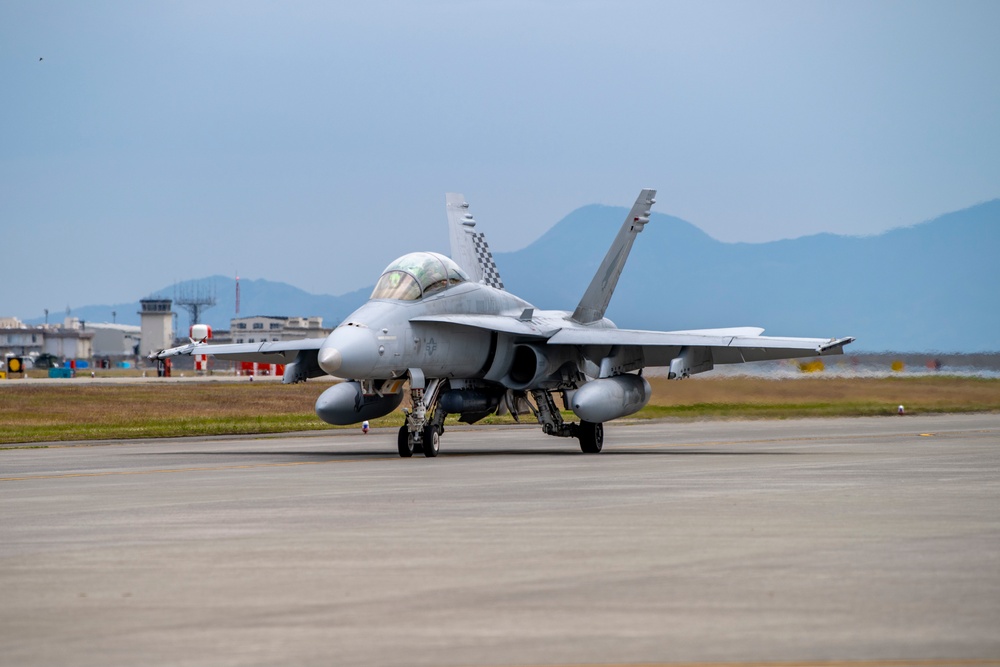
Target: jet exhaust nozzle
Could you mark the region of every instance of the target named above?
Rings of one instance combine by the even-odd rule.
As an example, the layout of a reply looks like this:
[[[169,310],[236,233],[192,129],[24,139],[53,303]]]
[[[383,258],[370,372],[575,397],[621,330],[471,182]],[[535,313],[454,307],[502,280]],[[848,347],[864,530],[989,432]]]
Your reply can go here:
[[[623,374],[617,376],[589,381],[574,392],[570,401],[573,412],[584,421],[595,423],[601,423],[632,414],[642,409],[651,398],[651,387],[644,377],[632,374]]]

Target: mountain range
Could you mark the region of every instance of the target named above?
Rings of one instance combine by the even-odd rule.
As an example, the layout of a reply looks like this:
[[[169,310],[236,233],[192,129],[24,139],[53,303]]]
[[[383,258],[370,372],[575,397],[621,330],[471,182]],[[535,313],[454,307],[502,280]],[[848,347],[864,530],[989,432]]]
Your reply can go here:
[[[655,212],[636,242],[607,314],[619,327],[670,330],[732,326],[763,326],[770,335],[805,336],[856,336],[850,351],[972,352],[1000,350],[1000,198],[939,217],[931,221],[870,236],[816,235],[764,243],[726,243],[715,240],[685,220]],[[575,210],[527,247],[495,257],[507,289],[541,308],[573,309],[600,263],[628,209],[591,204]],[[311,294],[287,284],[264,280],[241,280],[241,310],[244,315],[319,315],[331,327],[367,300],[371,287],[337,296]],[[235,285],[232,277],[214,276],[165,287],[154,295],[170,298],[195,286],[211,285],[218,301],[201,319],[215,328],[227,330],[235,309]],[[123,304],[74,308],[73,315],[87,321],[111,321],[114,310],[120,323],[138,323],[139,301]],[[179,330],[187,327],[188,315],[176,307]]]

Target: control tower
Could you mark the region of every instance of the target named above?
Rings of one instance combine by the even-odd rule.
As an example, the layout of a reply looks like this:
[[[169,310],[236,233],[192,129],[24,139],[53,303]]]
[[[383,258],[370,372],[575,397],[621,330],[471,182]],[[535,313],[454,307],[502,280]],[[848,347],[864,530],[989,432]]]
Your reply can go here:
[[[173,342],[172,301],[168,299],[156,298],[140,299],[141,309],[140,355],[145,358],[151,353],[170,347]]]

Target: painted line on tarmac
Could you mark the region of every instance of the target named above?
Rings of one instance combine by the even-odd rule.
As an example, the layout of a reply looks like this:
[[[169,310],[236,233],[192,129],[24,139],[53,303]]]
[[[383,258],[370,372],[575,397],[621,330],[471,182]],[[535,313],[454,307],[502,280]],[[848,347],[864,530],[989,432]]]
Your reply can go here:
[[[630,449],[669,448],[755,444],[776,444],[806,442],[848,441],[861,439],[870,440],[881,440],[912,437],[931,437],[941,435],[957,436],[976,435],[996,435],[998,431],[991,429],[984,430],[952,431],[928,433],[853,434],[843,435],[792,436],[757,439],[738,439],[707,441],[692,443],[664,443],[641,445],[624,445]]]
[[[47,475],[29,475],[17,477],[0,477],[0,482],[77,478],[88,477],[122,476],[160,474],[255,469],[262,468],[285,467],[347,463],[357,463],[369,461],[399,461],[404,459],[397,457],[387,457],[356,459],[336,459],[325,461],[308,461],[253,464],[222,466],[188,467],[184,468],[143,470],[70,473]]]
[[[789,661],[737,662],[680,662],[658,663],[645,662],[635,663],[580,663],[549,665],[544,667],[995,667],[1000,666],[1000,658],[996,659],[918,659],[914,660],[896,659],[872,660],[835,660]]]

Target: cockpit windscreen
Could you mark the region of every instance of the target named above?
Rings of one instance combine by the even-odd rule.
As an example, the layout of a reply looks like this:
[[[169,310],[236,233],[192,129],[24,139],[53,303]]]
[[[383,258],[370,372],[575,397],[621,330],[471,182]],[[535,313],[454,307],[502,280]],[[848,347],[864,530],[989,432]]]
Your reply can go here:
[[[399,258],[387,267],[371,295],[371,299],[417,300],[457,284],[469,281],[468,277],[453,260],[440,254],[427,252],[416,252]]]

